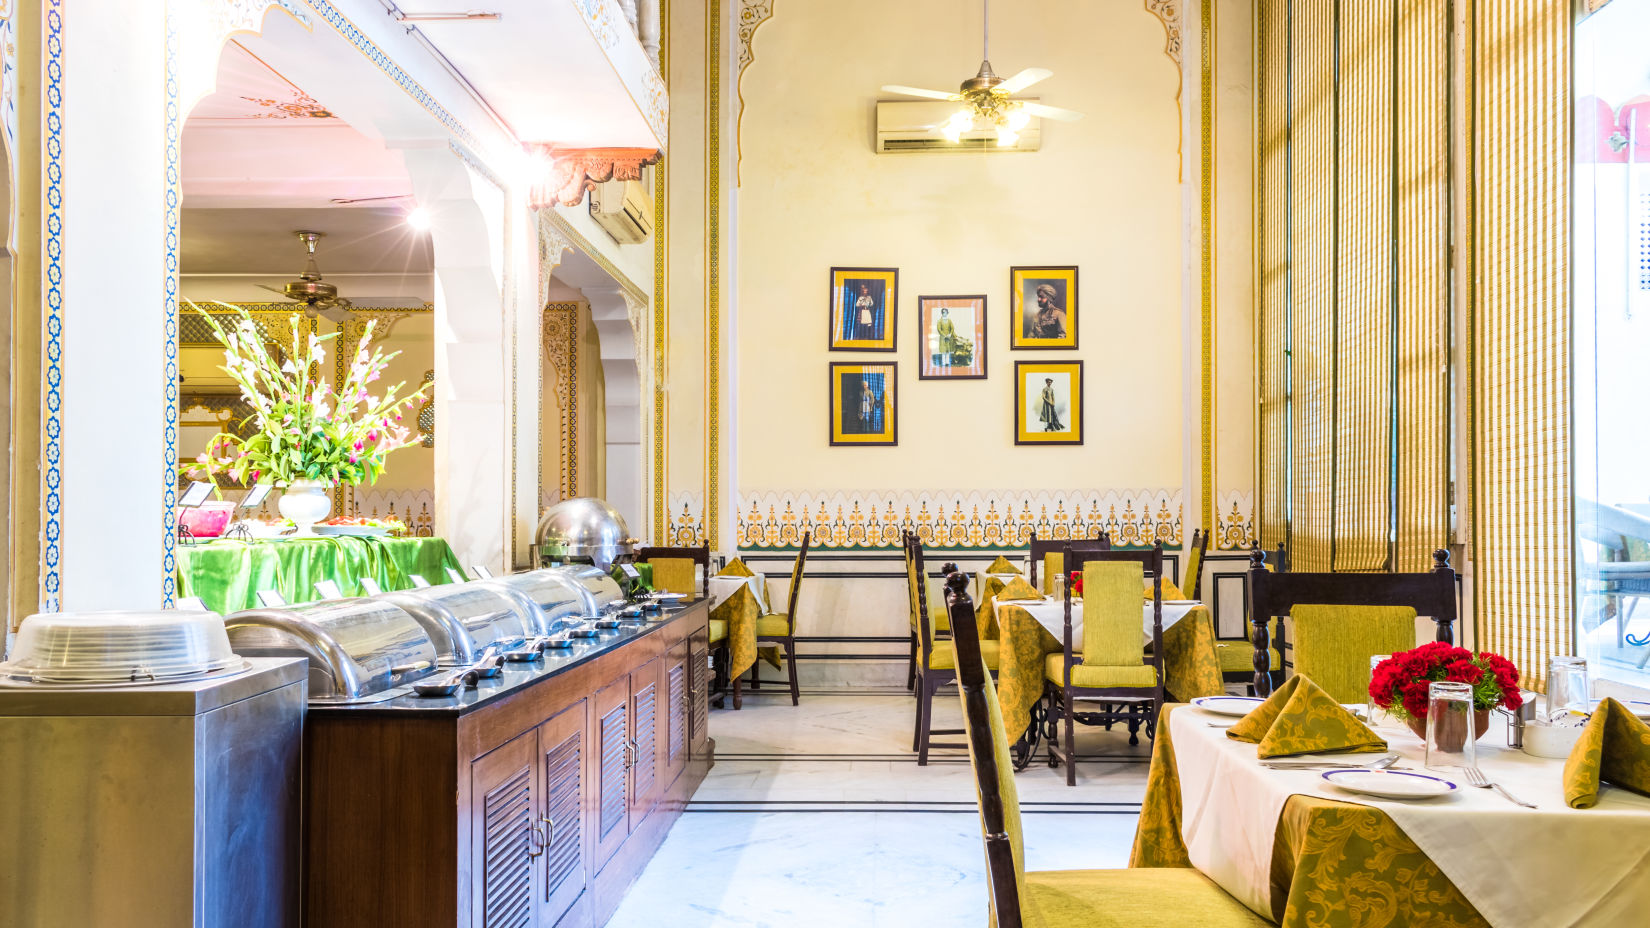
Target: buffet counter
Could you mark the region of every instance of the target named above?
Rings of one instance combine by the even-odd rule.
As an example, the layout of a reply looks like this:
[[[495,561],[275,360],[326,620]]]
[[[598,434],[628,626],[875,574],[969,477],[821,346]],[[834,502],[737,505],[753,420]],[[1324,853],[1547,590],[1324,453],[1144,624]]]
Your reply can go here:
[[[605,924],[712,764],[714,746],[708,737],[708,606],[697,600],[668,607],[655,620],[621,625],[527,663],[505,662],[501,673],[450,696],[421,696],[406,691],[368,702],[312,703],[304,726],[305,923],[313,928],[337,925],[590,926]]]
[[[412,588],[411,575],[419,575],[433,585],[448,582],[448,568],[462,569],[448,544],[441,538],[400,538],[373,536],[322,536],[310,538],[252,541],[218,540],[176,547],[177,596],[199,596],[207,609],[225,615],[257,606],[256,594],[261,591],[277,591],[287,602],[304,602],[319,599],[313,584],[322,580],[334,580],[346,596],[364,595],[359,580],[371,577],[386,591]]]

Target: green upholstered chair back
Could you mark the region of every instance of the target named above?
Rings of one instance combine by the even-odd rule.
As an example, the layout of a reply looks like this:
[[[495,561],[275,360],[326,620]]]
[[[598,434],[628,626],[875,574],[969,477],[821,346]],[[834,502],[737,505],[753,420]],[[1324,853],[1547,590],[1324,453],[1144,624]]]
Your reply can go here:
[[[987,860],[992,913],[990,924],[999,928],[1023,928],[1021,900],[1026,898],[1023,830],[1008,740],[995,687],[981,657],[977,626],[973,620],[973,604],[968,592],[968,575],[959,570],[948,578],[953,643],[957,651],[958,690],[962,706],[970,761],[975,777]]]
[[[652,565],[653,585],[655,589],[694,596],[699,591],[699,578],[701,574],[708,579],[710,575],[710,552],[708,546],[678,546],[674,547],[642,547],[637,553],[637,560]]]
[[[1090,562],[1083,565],[1083,618],[1082,647],[1085,665],[1138,666],[1144,662],[1141,644],[1141,593],[1144,575],[1143,564],[1137,561],[1121,562]]]
[[[1293,608],[1295,673],[1309,677],[1339,703],[1359,703],[1367,700],[1370,677],[1370,657],[1377,655],[1389,655],[1416,647],[1415,625],[1417,614],[1413,607],[1297,604]]]

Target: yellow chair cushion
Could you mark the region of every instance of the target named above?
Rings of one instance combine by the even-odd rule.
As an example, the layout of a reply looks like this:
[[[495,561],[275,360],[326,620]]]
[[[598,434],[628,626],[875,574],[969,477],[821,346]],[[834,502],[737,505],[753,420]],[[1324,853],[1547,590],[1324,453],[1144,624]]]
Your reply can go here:
[[[1371,677],[1370,658],[1377,655],[1389,655],[1416,648],[1416,609],[1403,606],[1365,606],[1296,604],[1292,611],[1294,630],[1293,651],[1295,673],[1307,676],[1339,703],[1362,703],[1366,701]]]
[[[954,669],[956,665],[954,643],[950,640],[934,642],[928,667],[935,670]],[[996,670],[998,666],[1000,641],[994,640],[981,640],[979,644],[983,661],[989,669]]]
[[[1155,668],[1149,664],[1130,666],[1087,665],[1079,664],[1072,668],[1071,678],[1073,687],[1101,688],[1106,687],[1152,687],[1156,685]],[[1057,652],[1047,656],[1045,660],[1046,679],[1058,685],[1064,685],[1064,654]]]
[[[785,637],[791,635],[790,624],[790,616],[783,614],[768,614],[758,617],[756,624],[756,632],[757,636]]]
[[[662,591],[692,595],[698,593],[697,563],[692,558],[656,558],[648,561],[653,571],[652,579],[654,588]]]
[[[1183,600],[1187,598],[1174,582],[1165,577],[1161,580],[1161,596],[1164,601]],[[1151,580],[1142,578],[1143,600],[1149,603],[1153,598],[1153,584]]]
[[[1253,645],[1242,641],[1217,641],[1215,645],[1217,658],[1222,673],[1245,671],[1252,672]],[[1276,648],[1269,648],[1271,670],[1278,670],[1282,668],[1282,658]]]
[[[1141,605],[1135,593],[1142,583],[1143,564],[1136,562],[1092,562],[1084,565],[1082,599],[1084,614],[1081,651],[1092,663],[1126,667],[1139,665],[1141,661]]]
[[[1230,928],[1270,925],[1196,869],[1167,868],[1115,870],[1027,872],[1024,877],[1025,895],[1021,907],[1023,924],[1043,928]]]
[[[724,619],[709,619],[709,642],[713,645],[727,639],[728,631],[728,621]]]

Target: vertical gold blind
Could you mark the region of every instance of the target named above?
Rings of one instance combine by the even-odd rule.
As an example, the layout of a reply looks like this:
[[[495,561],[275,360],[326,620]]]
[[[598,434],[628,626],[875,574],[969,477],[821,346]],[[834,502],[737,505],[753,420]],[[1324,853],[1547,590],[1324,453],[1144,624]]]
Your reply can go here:
[[[1571,489],[1569,469],[1569,148],[1571,7],[1548,0],[1495,0],[1475,6],[1473,159],[1474,235],[1473,353],[1471,377],[1475,407],[1473,448],[1475,587],[1480,647],[1500,652],[1538,680],[1549,655],[1571,653]]]
[[[1260,0],[1258,32],[1260,175],[1258,234],[1261,531],[1266,542],[1286,541],[1295,570],[1409,570],[1448,540],[1448,319],[1446,254],[1448,226],[1448,0],[1353,4],[1331,0]]]

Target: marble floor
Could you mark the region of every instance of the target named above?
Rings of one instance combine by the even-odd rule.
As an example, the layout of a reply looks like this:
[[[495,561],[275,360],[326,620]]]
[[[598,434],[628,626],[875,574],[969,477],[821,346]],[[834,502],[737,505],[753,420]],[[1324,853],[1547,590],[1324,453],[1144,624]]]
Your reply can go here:
[[[910,749],[914,698],[902,692],[804,692],[800,707],[791,707],[787,693],[747,694],[742,711],[713,710],[710,729],[717,746],[716,764],[610,923],[613,928],[738,926],[788,928],[895,925],[975,926],[986,919],[984,862],[971,768],[962,750],[935,751],[921,768]],[[1130,747],[1126,732],[1079,731],[1079,752],[1093,757],[1079,763],[1076,788],[1039,758],[1018,776],[1030,870],[1125,867],[1145,784],[1150,742]],[[961,728],[961,711],[954,691],[942,692],[935,702],[936,728]]]

